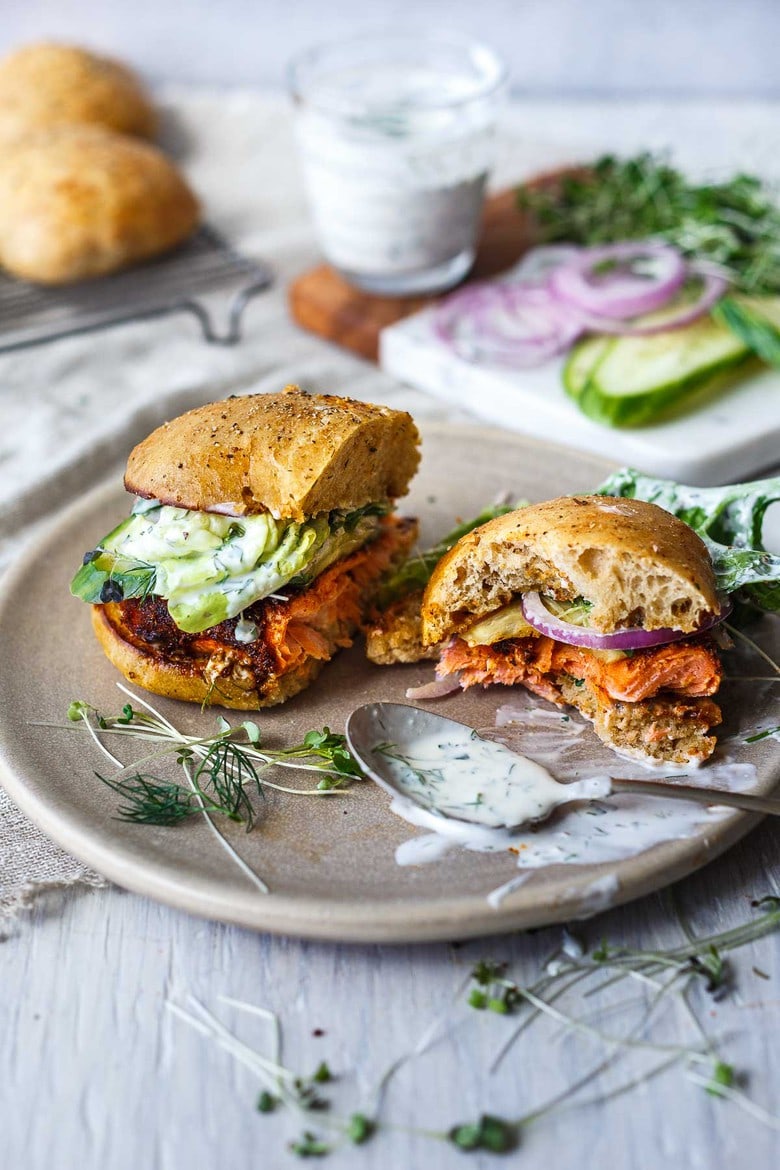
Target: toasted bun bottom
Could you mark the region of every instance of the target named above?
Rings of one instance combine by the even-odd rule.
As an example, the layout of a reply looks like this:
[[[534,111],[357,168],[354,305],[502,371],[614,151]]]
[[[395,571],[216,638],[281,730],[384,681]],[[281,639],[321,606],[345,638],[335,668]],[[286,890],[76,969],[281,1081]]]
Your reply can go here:
[[[716,737],[707,733],[722,722],[721,710],[712,699],[665,696],[659,696],[636,703],[618,702],[605,705],[595,689],[586,682],[578,688],[571,678],[560,678],[558,683],[563,701],[572,706],[592,722],[595,732],[604,743],[622,756],[655,765],[672,764],[697,766],[710,757],[716,746]]]
[[[109,606],[95,604],[92,608],[92,626],[106,656],[128,681],[153,693],[170,698],[240,710],[255,710],[280,704],[307,687],[327,662],[310,657],[286,673],[268,679],[258,688],[254,674],[244,669],[230,669],[218,675],[209,669],[210,660],[206,657],[178,660],[164,659],[155,651],[141,649],[123,637],[120,627],[113,621]]]

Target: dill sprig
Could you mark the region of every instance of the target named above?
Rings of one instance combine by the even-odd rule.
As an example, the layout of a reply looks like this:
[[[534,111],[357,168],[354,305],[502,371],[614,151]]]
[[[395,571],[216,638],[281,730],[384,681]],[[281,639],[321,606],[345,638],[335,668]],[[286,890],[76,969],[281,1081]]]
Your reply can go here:
[[[85,727],[101,750],[124,775],[110,778],[96,772],[99,779],[123,798],[117,816],[131,822],[170,827],[198,813],[223,816],[251,828],[256,819],[249,793],[253,791],[263,798],[265,788],[298,795],[325,795],[343,790],[351,781],[362,777],[361,769],[348,750],[344,736],[327,728],[309,730],[300,743],[284,748],[265,747],[258,724],[248,719],[235,726],[219,715],[216,732],[206,736],[189,736],[180,732],[152,706],[120,684],[116,684],[145,710],[126,703],[119,714],[106,715],[84,700],[73,700],[68,709],[68,723]],[[105,747],[102,736],[113,735],[156,744],[158,749],[127,767]],[[280,784],[266,776],[266,769],[284,767],[316,772],[319,778],[316,788],[298,788]],[[173,754],[185,773],[187,786],[161,779],[142,770],[138,766]]]

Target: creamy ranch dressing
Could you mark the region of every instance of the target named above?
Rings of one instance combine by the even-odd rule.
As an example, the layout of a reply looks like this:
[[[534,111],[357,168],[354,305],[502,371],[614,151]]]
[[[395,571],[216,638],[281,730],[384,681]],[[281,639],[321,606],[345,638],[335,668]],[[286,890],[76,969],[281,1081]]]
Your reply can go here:
[[[390,810],[411,824],[428,831],[404,841],[395,851],[398,865],[418,865],[436,861],[454,849],[488,853],[509,853],[522,873],[488,893],[487,902],[495,910],[538,869],[553,865],[597,865],[625,860],[666,841],[689,838],[734,813],[731,809],[622,793],[602,802],[571,806],[557,812],[550,821],[512,832],[485,824],[473,825],[445,819],[400,796],[394,798]],[[499,727],[491,733],[564,781],[590,779],[602,784],[608,774],[641,779],[658,773],[633,761],[617,761],[612,751],[583,733],[588,725],[578,717],[550,709],[526,693],[498,710]],[[702,770],[676,770],[674,775],[688,783],[739,791],[749,790],[756,782],[755,765],[733,758],[724,744]],[[611,874],[583,889],[572,887],[572,899],[580,901],[571,916],[588,915],[606,907],[619,889],[618,879]]]
[[[468,727],[461,727],[445,735],[429,734],[398,745],[387,745],[381,753],[384,766],[391,775],[398,790],[431,812],[454,818],[465,817],[468,821],[492,828],[523,824],[545,817],[560,803],[572,799],[575,794],[557,782],[543,766],[497,743],[482,739]],[[609,792],[609,779],[598,777],[589,782],[583,796],[603,796]]]
[[[378,278],[438,269],[460,255],[472,255],[488,170],[494,151],[495,109],[492,101],[468,101],[475,95],[473,78],[465,73],[408,66],[373,65],[348,68],[311,84],[298,108],[296,126],[308,196],[322,246],[329,261],[348,276]]]

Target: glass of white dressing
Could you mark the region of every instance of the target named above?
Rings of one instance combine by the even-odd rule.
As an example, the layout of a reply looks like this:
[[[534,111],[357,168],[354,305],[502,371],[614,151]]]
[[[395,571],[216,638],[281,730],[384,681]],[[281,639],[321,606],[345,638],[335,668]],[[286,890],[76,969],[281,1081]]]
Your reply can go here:
[[[466,275],[473,262],[486,181],[494,157],[497,117],[506,86],[506,69],[500,60],[488,47],[457,39],[390,33],[383,36],[364,36],[308,50],[293,61],[289,69],[289,83],[296,109],[296,126],[305,181],[319,239],[327,260],[351,283],[372,293],[401,296],[448,289]]]

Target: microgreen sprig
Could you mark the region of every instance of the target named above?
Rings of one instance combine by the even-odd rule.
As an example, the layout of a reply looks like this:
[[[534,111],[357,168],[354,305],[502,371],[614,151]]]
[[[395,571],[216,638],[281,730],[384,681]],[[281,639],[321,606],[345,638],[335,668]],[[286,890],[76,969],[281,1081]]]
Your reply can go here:
[[[301,796],[339,794],[351,781],[363,775],[347,749],[344,737],[325,728],[308,732],[300,744],[277,750],[264,746],[259,726],[249,719],[234,727],[220,715],[215,734],[191,737],[181,732],[151,704],[119,683],[116,684],[130,699],[119,714],[105,715],[83,699],[70,702],[66,727],[86,729],[100,752],[119,770],[115,777],[94,774],[123,799],[118,809],[119,819],[146,825],[173,826],[198,813],[205,819],[214,838],[261,893],[268,893],[268,886],[217,828],[214,816],[245,824],[248,832],[255,822],[255,811],[248,792],[248,786],[264,799],[266,788]],[[102,741],[108,734],[156,744],[156,750],[126,766]],[[291,787],[270,779],[265,772],[272,767],[296,768],[317,773],[320,778],[316,788]],[[188,787],[141,771],[141,766],[173,755],[183,772]]]
[[[171,825],[205,809],[251,827],[255,818],[247,790],[249,786],[263,796],[265,788],[298,795],[323,795],[341,790],[352,780],[363,776],[347,747],[344,737],[326,728],[308,731],[299,744],[277,750],[264,746],[259,725],[248,719],[235,726],[219,715],[216,732],[207,736],[189,736],[177,730],[162,714],[121,684],[117,684],[129,697],[147,709],[141,710],[126,702],[120,714],[105,715],[81,699],[69,704],[68,721],[85,726],[100,749],[123,773],[129,770],[101,742],[104,735],[124,736],[159,745],[159,749],[130,765],[136,770],[129,776],[111,779],[95,773],[126,800],[119,810],[119,818],[147,824]],[[138,766],[172,754],[189,775],[189,788],[155,778],[140,770]],[[316,789],[291,787],[270,779],[264,771],[272,767],[291,767],[320,774]]]
[[[564,177],[554,186],[519,188],[519,206],[535,215],[545,241],[561,240],[590,246],[631,239],[659,238],[670,242],[687,256],[715,263],[726,269],[737,287],[752,294],[775,295],[780,291],[780,208],[776,190],[753,175],[738,174],[722,182],[692,183],[664,157],[646,152],[625,160],[606,154],[589,167]]]
[[[468,996],[469,1005],[478,1010],[488,1009],[499,1014],[511,1014],[522,1001],[522,995],[517,985],[505,977],[507,964],[488,960],[482,960],[476,964],[471,973],[473,984]]]
[[[387,1129],[402,1128],[380,1120],[384,1090],[401,1068],[447,1036],[465,993],[470,1006],[490,1006],[470,1002],[474,989],[489,996],[512,989],[512,1001],[522,1018],[492,1064],[492,1072],[535,1020],[546,1017],[561,1026],[564,1037],[582,1033],[608,1050],[582,1074],[548,1099],[512,1118],[491,1111],[443,1130],[401,1127],[418,1137],[446,1142],[464,1153],[506,1153],[515,1149],[531,1127],[557,1111],[604,1105],[680,1065],[686,1078],[713,1099],[728,1102],[772,1129],[780,1129],[780,1120],[741,1090],[741,1074],[719,1051],[725,1038],[707,1034],[687,998],[689,990],[719,996],[731,990],[730,973],[724,956],[732,950],[758,940],[780,927],[780,900],[772,894],[753,903],[757,916],[727,931],[699,937],[681,920],[687,938],[682,945],[658,950],[628,949],[602,941],[586,953],[564,943],[545,964],[542,976],[528,987],[509,980],[507,963],[481,959],[457,985],[448,1006],[436,1015],[409,1053],[397,1057],[382,1075],[372,1108],[342,1116],[317,1104],[320,1085],[333,1080],[328,1066],[322,1063],[309,1078],[301,1078],[282,1064],[279,1017],[265,1009],[222,997],[220,1001],[272,1021],[275,1041],[269,1058],[248,1047],[191,996],[187,1008],[169,1002],[169,1009],[257,1074],[264,1087],[256,1107],[267,1114],[284,1105],[303,1120],[302,1133],[287,1147],[299,1157],[324,1157],[348,1143],[360,1144]],[[646,1033],[662,1005],[681,1001],[698,1032],[697,1043],[659,1043]],[[594,1010],[589,1019],[562,1005],[569,996],[582,1002],[612,986],[616,980],[627,980],[644,992],[644,998],[610,1003]],[[584,1095],[608,1071],[616,1069],[630,1053],[638,1057],[655,1053],[661,1057],[607,1088]],[[624,1011],[638,1003],[642,1009],[627,1032],[615,1027],[609,1033],[598,1026],[598,1016]]]

